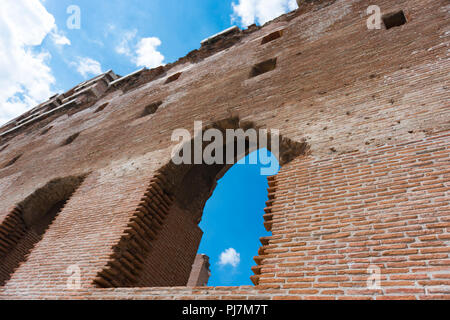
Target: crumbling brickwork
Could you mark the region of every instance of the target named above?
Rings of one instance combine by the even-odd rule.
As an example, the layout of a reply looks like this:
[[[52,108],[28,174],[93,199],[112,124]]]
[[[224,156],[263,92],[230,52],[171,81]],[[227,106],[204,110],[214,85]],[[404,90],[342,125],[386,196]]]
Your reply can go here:
[[[188,287],[197,287],[206,286],[208,282],[210,276],[209,261],[209,257],[203,254],[197,254],[197,255],[192,266],[192,270],[187,284]]]
[[[71,176],[84,178],[60,209],[24,260],[6,276],[0,291],[0,298],[50,298],[237,299],[265,298],[272,299],[450,299],[450,185],[449,41],[450,33],[450,7],[447,0],[324,0],[305,2],[300,8],[261,27],[252,26],[242,31],[235,28],[202,43],[201,47],[175,63],[121,77],[110,71],[51,99],[0,129],[0,254],[7,252],[12,245],[10,232],[12,223],[25,227],[17,205],[53,180]],[[190,288],[186,286],[201,235],[197,225],[204,202],[227,167],[201,166],[176,168],[170,163],[173,129],[184,128],[192,131],[195,120],[201,120],[205,126],[246,126],[249,122],[256,128],[279,129],[285,143],[281,155],[285,160],[279,174],[269,178],[269,200],[264,215],[266,229],[272,230],[272,236],[261,239],[262,246],[255,255],[254,286],[222,288]],[[378,30],[368,30],[366,9],[375,3],[386,14],[403,11],[406,23],[399,16]],[[79,266],[81,278],[80,289],[67,288],[69,266]],[[380,268],[380,288],[372,289],[367,286],[371,267]]]

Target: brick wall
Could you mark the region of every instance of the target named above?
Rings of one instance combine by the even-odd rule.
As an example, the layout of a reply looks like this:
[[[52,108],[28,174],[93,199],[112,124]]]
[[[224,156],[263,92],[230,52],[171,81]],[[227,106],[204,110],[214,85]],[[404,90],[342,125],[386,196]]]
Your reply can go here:
[[[275,200],[272,207],[273,219],[273,236],[266,247],[259,283],[264,287],[286,289],[287,294],[300,295],[306,298],[317,296],[344,296],[357,298],[367,296],[406,298],[424,298],[432,295],[449,299],[450,273],[449,245],[450,209],[449,186],[450,168],[450,132],[438,136],[395,146],[382,146],[363,153],[357,152],[327,159],[307,158],[299,159],[281,170],[276,179]],[[381,290],[368,290],[366,283],[369,277],[368,269],[371,265],[379,267],[381,274]]]
[[[186,286],[191,272],[193,262],[196,256],[198,247],[203,233],[199,227],[185,211],[174,205],[170,211],[161,232],[156,241],[152,242],[152,251],[147,257],[144,263],[144,271],[139,280],[138,286],[147,287],[182,286]]]
[[[399,1],[323,0],[283,16],[260,28],[255,26],[194,51],[174,64],[139,74],[111,88],[99,99],[70,112],[55,114],[0,138],[0,225],[22,200],[54,178],[89,174],[58,215],[27,258],[0,291],[1,297],[120,298],[132,297],[143,298],[326,298],[449,298],[449,241],[448,237],[449,187],[449,76],[449,13],[447,0],[403,0]],[[263,240],[255,270],[257,286],[236,288],[131,288],[97,289],[93,281],[111,260],[153,178],[170,159],[172,131],[178,127],[192,131],[194,120],[202,120],[205,126],[237,114],[241,120],[254,122],[254,126],[277,129],[291,141],[308,143],[309,153],[284,166],[279,174],[271,180],[273,197],[266,223],[274,235]],[[397,28],[368,31],[366,25],[366,8],[377,3],[385,13],[404,9],[409,23]],[[67,268],[73,265],[81,267],[81,290],[73,292],[66,290]],[[382,291],[367,291],[368,265],[380,266]],[[276,69],[258,76],[248,78],[254,65],[277,57]],[[162,100],[155,114],[141,117],[145,107]],[[282,36],[261,45],[264,37],[283,28]],[[201,232],[194,227],[186,230],[186,236],[198,241]],[[166,83],[167,77],[182,71],[177,81]],[[176,212],[174,225],[180,224],[183,218]],[[65,140],[77,133],[77,138],[65,146]]]
[[[209,261],[209,257],[203,254],[197,254],[193,264],[191,272],[187,285],[189,287],[195,287],[206,286],[208,282],[211,273],[209,268],[210,264]]]
[[[450,168],[450,132],[422,140],[395,146],[386,145],[363,153],[357,152],[326,159],[307,157],[300,158],[283,168],[276,178],[275,188],[276,199],[272,204],[273,219],[272,234],[264,250],[260,280],[258,287],[194,288],[97,289],[93,291],[67,291],[29,290],[30,297],[46,297],[57,296],[63,298],[87,297],[104,299],[133,297],[148,299],[192,298],[227,299],[268,298],[287,299],[411,299],[450,298],[449,291],[450,264],[449,251],[450,202],[448,197]],[[367,290],[368,266],[379,266],[381,273],[381,290]],[[11,298],[18,297],[12,294],[4,296]]]

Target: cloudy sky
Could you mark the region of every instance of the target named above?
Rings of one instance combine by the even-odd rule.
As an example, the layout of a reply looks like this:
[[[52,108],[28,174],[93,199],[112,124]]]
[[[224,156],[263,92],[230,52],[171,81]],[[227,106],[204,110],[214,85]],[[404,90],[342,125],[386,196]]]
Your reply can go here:
[[[174,61],[200,46],[200,41],[235,24],[243,28],[253,23],[262,24],[296,7],[295,0],[190,0],[186,1],[162,0],[0,0],[0,125],[23,113],[30,108],[46,100],[55,93],[66,91],[78,83],[110,69],[123,76],[144,66],[150,68]]]
[[[110,69],[121,75],[125,75],[143,67],[151,68],[175,61],[192,50],[199,48],[201,40],[234,25],[244,28],[254,23],[262,24],[297,7],[295,0],[149,0],[0,0],[0,126],[57,93],[65,92],[77,84]],[[261,216],[266,194],[265,177],[259,176],[259,167],[245,173],[238,171],[240,179],[253,177],[245,174],[257,175],[258,188],[244,185],[241,194],[247,196],[244,202],[253,196],[260,201],[256,207],[243,203],[243,208],[247,210],[257,210],[261,224],[255,229],[253,219],[248,220],[248,230],[241,226],[230,231],[236,237],[245,233],[252,242],[251,247],[228,241],[223,238],[209,242],[201,247],[211,258],[214,271],[223,276],[211,279],[213,284],[249,284],[250,266],[254,264],[251,257],[256,254],[259,244],[257,240],[263,230]],[[219,197],[215,200],[208,202],[208,208],[228,208],[227,197]],[[225,181],[219,187],[231,193],[237,189]],[[251,187],[261,191],[253,195]],[[212,235],[205,232],[205,238],[210,239]],[[215,215],[214,221],[220,221]]]

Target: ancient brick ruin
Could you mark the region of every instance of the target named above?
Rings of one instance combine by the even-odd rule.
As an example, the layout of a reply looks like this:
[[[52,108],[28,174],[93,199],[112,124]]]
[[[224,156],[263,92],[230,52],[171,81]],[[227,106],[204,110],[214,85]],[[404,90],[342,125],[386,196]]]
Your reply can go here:
[[[195,287],[206,286],[208,282],[210,276],[210,272],[209,268],[210,264],[209,261],[209,257],[203,254],[198,254],[195,259],[187,285],[187,286],[191,287]]]
[[[17,298],[105,299],[112,298],[167,299],[255,299],[450,299],[450,108],[449,73],[450,4],[448,0],[324,0],[304,2],[299,8],[260,27],[254,25],[245,30],[234,28],[205,40],[200,47],[174,63],[149,70],[145,68],[123,77],[107,72],[49,100],[0,128],[0,299]],[[203,207],[219,178],[227,171],[228,165],[174,165],[171,161],[171,134],[176,127],[192,130],[195,120],[202,120],[206,128],[264,128],[281,130],[280,173],[269,177],[269,199],[264,214],[265,226],[273,235],[261,239],[261,249],[255,253],[254,286],[232,287],[193,287],[189,279],[203,232],[199,228]],[[377,4],[384,14],[381,30],[367,30],[367,6]],[[381,288],[371,288],[366,285],[373,266],[380,269]],[[79,268],[80,288],[67,287],[75,266]],[[198,268],[196,286],[204,283],[206,264]]]

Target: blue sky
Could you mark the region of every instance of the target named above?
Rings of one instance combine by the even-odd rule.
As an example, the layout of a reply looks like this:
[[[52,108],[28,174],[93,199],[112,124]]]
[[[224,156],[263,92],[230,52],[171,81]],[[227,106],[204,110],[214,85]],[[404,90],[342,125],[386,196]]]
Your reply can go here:
[[[120,75],[126,75],[144,66],[150,68],[175,61],[200,45],[200,41],[233,25],[244,28],[253,23],[262,24],[286,12],[296,8],[296,0],[190,0],[184,1],[166,0],[1,0],[0,8],[0,125],[18,116],[27,110],[46,100],[55,93],[67,91],[77,84],[111,68]],[[73,21],[73,11],[67,12],[70,5],[75,5],[79,8],[80,28],[73,29],[68,27],[67,21]]]
[[[175,61],[192,50],[199,48],[202,40],[233,25],[245,28],[253,23],[262,24],[297,7],[295,0],[100,0],[0,0],[0,126],[55,94],[64,92],[85,80],[111,69],[120,75],[125,75],[143,67],[152,68]],[[235,165],[221,180],[213,196],[207,204],[201,226],[205,233],[199,252],[210,255],[212,274],[210,285],[231,285],[250,284],[251,267],[254,263],[252,257],[257,254],[260,236],[267,235],[263,227],[262,214],[267,195],[267,178],[260,175],[260,165]],[[70,10],[74,4],[79,11]],[[79,27],[73,27],[79,18]]]
[[[272,235],[263,226],[263,218],[265,203],[268,199],[267,187],[268,188],[267,176],[261,175],[262,163],[250,164],[249,155],[229,169],[219,182],[211,197],[206,204],[200,226],[204,233],[198,252],[210,256],[210,265],[211,275],[208,285],[217,286],[251,285],[250,277],[253,273],[250,268],[256,264],[252,258],[258,254],[258,250],[261,245],[259,237]],[[269,154],[272,161],[276,161],[273,155]]]
[[[154,48],[164,56],[162,63],[170,63],[183,56],[193,49],[198,48],[201,40],[214,33],[230,26],[231,5],[225,1],[210,0],[188,1],[180,6],[180,1],[164,0],[149,1],[135,0],[110,0],[106,1],[96,0],[84,0],[74,2],[81,8],[81,28],[70,30],[66,29],[66,21],[69,16],[66,12],[67,7],[75,1],[47,0],[45,5],[49,12],[53,14],[56,20],[58,28],[66,31],[66,36],[71,42],[71,46],[63,46],[61,59],[52,59],[52,69],[66,71],[58,83],[67,88],[76,83],[84,80],[81,74],[74,73],[70,66],[70,62],[76,61],[78,57],[88,57],[101,63],[102,71],[113,69],[117,74],[125,75],[143,66],[133,61],[133,52],[141,39],[150,38],[158,38],[162,44]],[[127,39],[130,55],[118,53],[118,48],[122,46]],[[160,64],[150,65],[146,67],[155,67]]]

